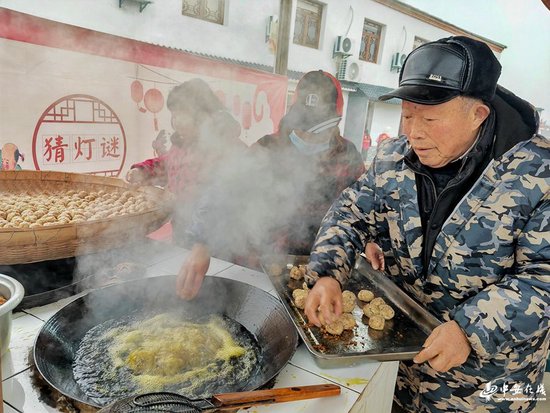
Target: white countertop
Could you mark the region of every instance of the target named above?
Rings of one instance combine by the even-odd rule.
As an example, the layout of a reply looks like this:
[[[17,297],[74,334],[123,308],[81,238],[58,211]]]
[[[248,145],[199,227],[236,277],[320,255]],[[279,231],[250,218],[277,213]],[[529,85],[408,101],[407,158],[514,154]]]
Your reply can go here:
[[[368,412],[379,413],[390,412],[392,397],[398,362],[365,362],[351,367],[324,369],[318,366],[313,357],[301,343],[295,354],[276,378],[275,387],[285,387],[314,384],[335,383],[341,386],[341,396],[255,407],[245,410],[251,413],[280,413],[289,412],[312,413]],[[44,323],[61,308],[86,292],[43,306],[24,310],[13,315],[12,335],[8,352],[2,358],[2,381],[5,413],[38,413],[59,411],[42,402],[40,392],[32,383],[31,366],[28,356],[37,334]],[[176,274],[188,251],[171,245],[157,243],[154,248],[147,248],[134,254],[133,259],[137,259],[146,266],[146,276],[154,276]],[[208,274],[232,279],[248,283],[264,290],[276,296],[275,290],[268,277],[263,273],[217,259],[212,259]]]

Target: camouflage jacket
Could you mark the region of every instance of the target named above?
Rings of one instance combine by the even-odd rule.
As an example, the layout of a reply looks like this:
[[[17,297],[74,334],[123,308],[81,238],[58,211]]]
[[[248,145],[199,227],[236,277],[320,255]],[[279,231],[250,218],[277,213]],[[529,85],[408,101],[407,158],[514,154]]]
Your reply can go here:
[[[542,136],[534,135],[491,161],[481,176],[447,219],[437,237],[427,271],[423,271],[421,258],[422,234],[414,174],[402,160],[409,149],[405,136],[394,139],[382,146],[368,172],[342,194],[326,215],[311,253],[310,268],[313,276],[332,276],[344,284],[358,252],[364,251],[367,241],[373,240],[379,244],[385,253],[387,272],[397,284],[443,322],[454,320],[461,326],[469,340],[473,350],[465,364],[446,373],[438,373],[427,364],[401,363],[396,390],[396,401],[410,412],[443,411],[529,411],[544,390],[541,386],[549,346],[550,290],[550,142]],[[510,393],[514,385],[525,392],[520,395]]]

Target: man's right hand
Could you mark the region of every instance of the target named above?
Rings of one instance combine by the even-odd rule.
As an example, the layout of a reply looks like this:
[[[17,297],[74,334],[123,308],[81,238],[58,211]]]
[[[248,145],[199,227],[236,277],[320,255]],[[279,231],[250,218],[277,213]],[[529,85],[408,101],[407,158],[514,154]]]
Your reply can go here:
[[[210,254],[207,246],[203,244],[195,244],[192,249],[189,256],[185,260],[178,274],[176,282],[176,287],[179,297],[189,300],[196,296],[200,289],[210,263]]]
[[[326,324],[334,321],[342,314],[342,292],[338,281],[330,277],[321,277],[316,282],[314,286],[309,292],[306,301],[304,310],[309,321],[319,327],[321,327],[321,322],[317,313],[321,313]]]

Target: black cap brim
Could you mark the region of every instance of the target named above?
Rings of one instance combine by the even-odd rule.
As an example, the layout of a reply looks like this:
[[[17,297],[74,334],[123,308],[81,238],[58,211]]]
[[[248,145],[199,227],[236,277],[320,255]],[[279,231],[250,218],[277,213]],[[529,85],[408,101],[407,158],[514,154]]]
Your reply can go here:
[[[427,105],[434,105],[443,103],[448,101],[461,94],[460,91],[452,89],[432,87],[424,85],[405,85],[379,97],[379,101],[385,101],[393,98],[397,98],[416,103]]]
[[[331,111],[309,108],[299,103],[294,103],[290,108],[285,116],[285,125],[291,129],[297,129],[306,131],[322,122],[323,122],[337,115]]]

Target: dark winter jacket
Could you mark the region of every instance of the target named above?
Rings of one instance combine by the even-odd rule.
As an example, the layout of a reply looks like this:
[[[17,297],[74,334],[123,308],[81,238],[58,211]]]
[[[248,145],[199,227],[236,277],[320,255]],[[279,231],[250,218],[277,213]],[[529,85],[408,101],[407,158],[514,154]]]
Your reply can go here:
[[[550,339],[549,323],[550,287],[550,141],[537,134],[537,114],[531,105],[499,87],[492,105],[494,113],[494,140],[490,146],[488,161],[473,162],[472,176],[463,178],[455,176],[459,198],[445,204],[440,215],[436,210],[430,215],[442,221],[439,230],[432,233],[423,229],[419,197],[417,172],[418,166],[411,157],[407,138],[403,136],[383,144],[368,173],[342,194],[325,217],[311,255],[310,267],[313,276],[333,276],[344,285],[357,255],[371,239],[376,241],[384,250],[388,273],[397,284],[443,322],[454,320],[464,330],[473,350],[465,363],[445,373],[436,372],[429,364],[401,363],[397,383],[395,401],[409,412],[528,411],[534,407],[537,397],[544,397],[542,383]],[[428,243],[432,244],[426,262],[422,253]]]

